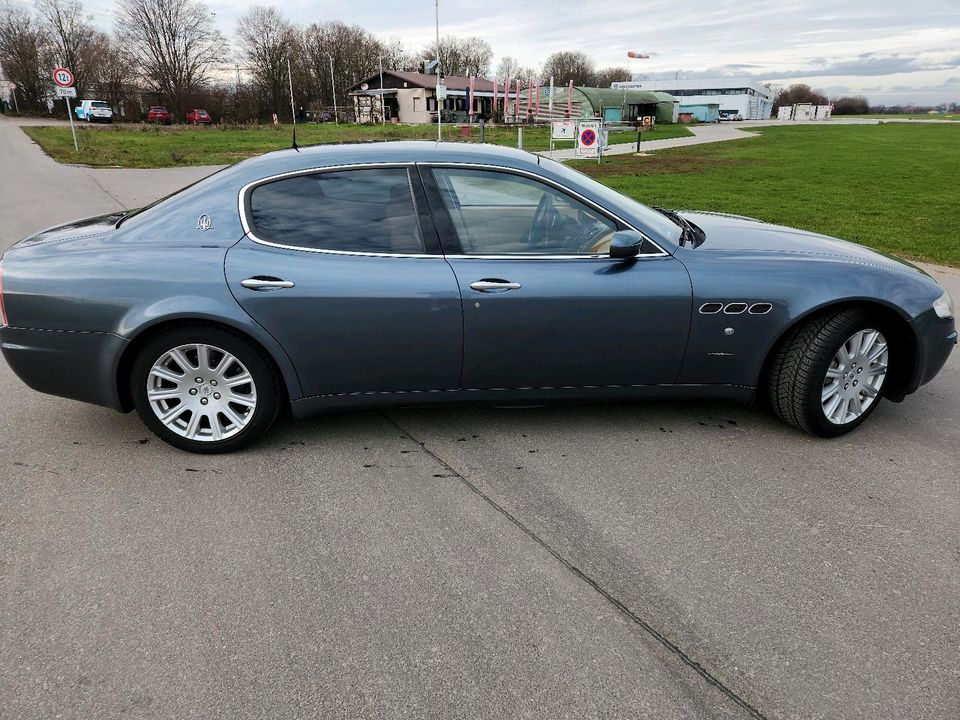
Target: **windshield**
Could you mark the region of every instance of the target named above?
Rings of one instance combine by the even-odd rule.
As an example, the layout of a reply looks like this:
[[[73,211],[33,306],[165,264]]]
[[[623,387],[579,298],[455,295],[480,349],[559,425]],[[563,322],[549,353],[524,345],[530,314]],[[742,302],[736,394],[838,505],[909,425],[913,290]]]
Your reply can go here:
[[[591,195],[605,205],[608,203],[613,206],[627,206],[631,212],[640,218],[645,226],[660,236],[678,244],[682,229],[667,217],[653,209],[616,191],[586,175],[554,160],[540,156],[540,165],[547,168],[556,174],[578,185],[585,187]]]
[[[107,103],[103,101],[95,101],[91,103],[92,108],[93,107],[102,108],[107,108],[109,107],[108,103]]]

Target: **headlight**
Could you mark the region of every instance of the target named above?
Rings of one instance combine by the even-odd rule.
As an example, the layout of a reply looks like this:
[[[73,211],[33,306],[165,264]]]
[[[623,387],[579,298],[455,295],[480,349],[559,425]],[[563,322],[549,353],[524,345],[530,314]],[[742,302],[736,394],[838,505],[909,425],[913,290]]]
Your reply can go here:
[[[953,300],[948,292],[944,291],[942,295],[934,302],[933,307],[938,317],[945,319],[953,318],[955,315]]]

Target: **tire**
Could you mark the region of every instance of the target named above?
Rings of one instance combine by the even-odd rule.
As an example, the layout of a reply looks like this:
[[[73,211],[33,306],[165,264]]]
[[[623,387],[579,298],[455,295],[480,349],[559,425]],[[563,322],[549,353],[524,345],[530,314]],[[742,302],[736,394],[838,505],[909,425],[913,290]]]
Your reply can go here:
[[[888,343],[893,333],[874,317],[862,309],[847,309],[817,316],[788,332],[775,351],[770,363],[767,384],[769,402],[774,412],[787,423],[807,432],[823,437],[840,436],[858,427],[878,407],[891,373],[889,364],[892,353]],[[879,353],[874,361],[868,360],[875,353]],[[861,355],[859,350],[870,342]]]
[[[253,443],[268,430],[278,415],[282,393],[279,377],[271,359],[259,348],[240,333],[226,329],[197,325],[166,330],[148,341],[133,360],[130,376],[130,393],[141,420],[159,438],[173,446],[190,452],[208,454],[232,452]],[[201,346],[206,349],[201,357]]]

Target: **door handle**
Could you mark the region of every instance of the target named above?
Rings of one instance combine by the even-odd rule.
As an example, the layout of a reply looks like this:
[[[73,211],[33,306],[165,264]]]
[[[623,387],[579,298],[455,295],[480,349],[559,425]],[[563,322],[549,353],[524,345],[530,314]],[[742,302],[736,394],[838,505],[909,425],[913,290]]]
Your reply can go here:
[[[492,292],[513,290],[522,288],[521,283],[507,281],[498,279],[485,279],[472,282],[470,288],[479,292]]]
[[[293,288],[296,284],[291,281],[287,281],[271,277],[253,277],[241,281],[241,285],[246,288],[253,290],[265,290]]]

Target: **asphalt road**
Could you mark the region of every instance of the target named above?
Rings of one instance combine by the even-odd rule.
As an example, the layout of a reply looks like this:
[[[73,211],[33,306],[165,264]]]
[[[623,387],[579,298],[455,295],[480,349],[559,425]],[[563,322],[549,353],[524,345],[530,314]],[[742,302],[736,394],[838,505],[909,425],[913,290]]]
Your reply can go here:
[[[262,444],[238,455],[203,458],[180,453],[155,440],[134,417],[33,393],[0,365],[0,718],[153,718],[436,717],[449,718],[956,718],[960,713],[960,365],[956,353],[941,376],[901,405],[883,404],[864,428],[829,442],[800,434],[758,411],[717,403],[647,403],[509,410],[476,407],[349,413],[278,426]],[[201,175],[203,170],[118,171],[62,167],[47,159],[11,122],[0,119],[0,250],[29,231],[80,216],[145,202]],[[938,276],[960,299],[960,272],[943,270]]]

